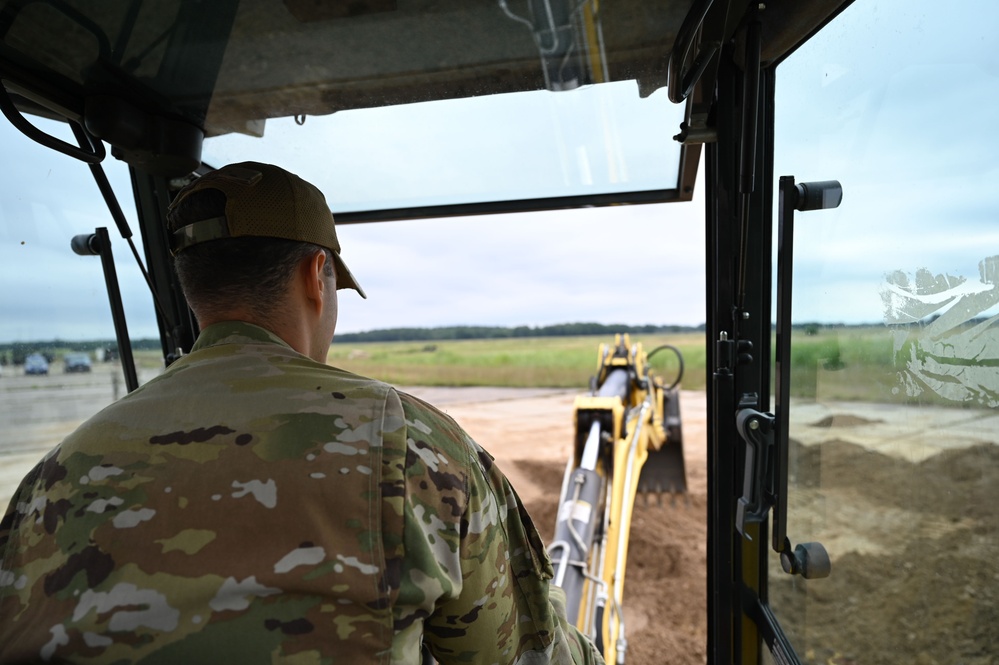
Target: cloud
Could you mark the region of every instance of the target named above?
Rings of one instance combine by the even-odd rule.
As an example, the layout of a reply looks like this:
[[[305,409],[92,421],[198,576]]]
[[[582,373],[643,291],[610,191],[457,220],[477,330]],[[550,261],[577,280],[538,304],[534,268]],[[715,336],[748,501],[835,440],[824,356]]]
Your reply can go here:
[[[346,332],[392,327],[474,324],[489,325],[539,325],[575,321],[697,324],[704,323],[703,203],[689,203],[634,206],[367,225],[350,225],[340,230],[345,258],[370,296],[366,302],[347,294],[341,301],[339,329]]]
[[[339,230],[346,260],[371,296],[367,302],[346,291],[341,294],[340,331],[347,332],[386,327],[467,324],[498,325],[541,325],[572,321],[698,324],[704,322],[702,202],[682,204],[648,205],[342,226]],[[128,248],[117,232],[86,165],[45,150],[4,126],[0,135],[19,168],[10,170],[10,195],[0,200],[0,280],[18,287],[0,292],[0,340],[114,338],[114,332],[99,257],[78,257],[68,248],[72,237],[100,226],[109,227],[131,337],[158,336],[151,296]],[[127,171],[122,163],[109,159],[104,165],[133,231],[138,231]],[[322,164],[321,151],[312,151],[309,162]]]
[[[119,284],[132,337],[154,337],[158,334],[153,313],[151,296],[131,253],[115,225],[86,164],[38,146],[6,123],[0,123],[0,139],[7,151],[5,159],[18,166],[5,171],[4,196],[0,198],[0,284],[0,342],[59,338],[68,340],[113,339],[115,335],[100,257],[79,257],[70,250],[70,241],[74,235],[92,233],[98,226],[108,227],[116,262]],[[124,211],[141,255],[141,248],[127,168],[111,158],[103,165]],[[35,119],[35,123],[47,131],[57,133],[63,130],[56,123]]]

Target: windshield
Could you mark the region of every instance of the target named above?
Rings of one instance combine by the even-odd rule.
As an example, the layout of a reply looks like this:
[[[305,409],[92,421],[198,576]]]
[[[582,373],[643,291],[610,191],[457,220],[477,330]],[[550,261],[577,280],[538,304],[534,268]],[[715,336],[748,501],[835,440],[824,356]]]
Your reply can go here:
[[[201,5],[172,0],[96,3],[24,2],[1,0],[0,56],[15,64],[4,83],[30,109],[41,79],[60,90],[62,109],[85,110],[91,130],[150,171],[178,176],[195,167],[200,136],[230,135],[228,141],[215,142],[205,161],[218,166],[231,155],[256,150],[254,137],[267,136],[294,147],[308,136],[322,148],[322,174],[337,185],[330,197],[334,212],[377,211],[475,203],[515,210],[579,204],[541,199],[587,196],[587,204],[627,200],[689,200],[689,175],[678,184],[682,146],[674,140],[684,109],[670,104],[665,93],[669,50],[690,2],[621,0],[602,6],[595,2],[418,2],[373,1],[348,4],[263,0]],[[146,129],[132,135],[121,117],[140,118]],[[413,214],[379,214],[379,219],[408,217]]]
[[[445,326],[542,326],[583,321],[619,325],[698,325],[704,323],[703,202],[690,202],[424,220],[410,223],[350,224],[338,230],[345,258],[370,297],[363,301],[353,292],[341,292],[338,333],[380,329]],[[0,418],[8,433],[0,445],[0,503],[5,505],[18,482],[38,458],[88,417],[126,392],[116,349],[115,332],[100,257],[75,255],[69,246],[74,236],[93,234],[97,227],[108,227],[140,384],[163,370],[163,364],[152,298],[128,246],[119,234],[86,164],[36,145],[5,122],[0,122],[0,141],[5,147],[6,178],[0,185],[0,312]],[[327,167],[339,144],[326,133],[334,116],[296,124],[293,118],[270,122],[264,137],[218,137],[206,140],[205,157],[212,165],[244,160],[272,161],[314,180],[337,207],[362,180]],[[144,257],[128,169],[110,156],[103,165],[127,218],[140,256]],[[36,126],[67,141],[74,140],[64,125],[31,117]],[[48,373],[25,373],[25,360],[33,352],[48,358]],[[455,183],[415,168],[414,172],[440,192]],[[86,353],[92,363],[89,371],[65,360],[73,353]],[[392,184],[395,178],[368,173],[367,182]],[[676,132],[676,127],[662,122],[660,133]],[[372,146],[378,143],[378,132],[369,129]],[[524,164],[531,164],[531,151],[525,148]]]
[[[139,368],[140,379],[147,380],[162,367],[155,319],[149,292],[129,248],[119,234],[86,164],[37,146],[4,121],[0,123],[0,142],[4,147],[5,176],[0,187],[0,355],[0,421],[5,429],[0,451],[0,502],[5,506],[20,479],[43,454],[81,422],[125,393],[125,386],[117,354],[116,338],[100,257],[76,255],[70,248],[73,237],[93,235],[98,227],[109,228],[124,310],[128,313],[130,335],[142,349],[141,339],[149,340]],[[132,229],[137,230],[127,167],[113,159],[103,165]],[[57,123],[34,118],[36,125],[66,140],[72,140],[67,128]],[[141,238],[133,237],[141,256]]]
[[[994,659],[997,612],[999,493],[999,324],[999,196],[995,187],[999,132],[993,119],[999,98],[999,61],[994,43],[999,11],[992,3],[959,3],[965,12],[924,0],[916,2],[857,2],[777,70],[775,178],[792,174],[798,182],[839,179],[844,192],[838,209],[803,213],[795,222],[792,322],[788,535],[792,543],[821,542],[833,566],[829,578],[805,580],[783,574],[777,555],[771,557],[769,601],[800,657],[808,663],[989,662]]]
[[[269,120],[263,130],[271,159],[297,167],[299,174],[326,190],[333,213],[542,198],[658,190],[677,186],[680,144],[672,139],[683,118],[683,107],[670,103],[663,88],[643,100],[635,80],[586,86],[574,90],[522,92],[338,112],[330,115]],[[218,166],[259,152],[261,140],[254,136],[231,134],[206,142],[203,161]]]
[[[338,332],[353,332],[387,328],[462,325],[535,326],[578,321],[636,324],[665,321],[697,326],[704,321],[702,192],[691,202],[573,209],[545,212],[428,219],[403,223],[350,224],[337,227],[344,258],[370,297],[364,302],[352,292],[343,295]],[[326,195],[335,214],[370,196],[393,197],[405,189],[406,196],[430,199],[446,193],[451,202],[468,196],[478,186],[501,186],[486,172],[464,167],[463,151],[481,160],[485,155],[504,154],[516,161],[505,168],[500,157],[494,167],[532,187],[544,188],[566,175],[557,164],[545,162],[546,148],[532,143],[509,145],[454,141],[431,145],[412,124],[401,136],[425,153],[421,158],[451,165],[445,169],[425,168],[418,162],[366,156],[355,165],[340,152],[343,137],[375,154],[395,147],[386,134],[391,124],[375,126],[348,114],[308,119],[300,126],[291,118],[269,123],[264,137],[222,136],[205,141],[205,161],[215,166],[249,159],[276,163],[317,184]],[[504,102],[494,98],[428,103],[424,111],[444,106],[444,118],[453,123],[449,136],[476,135],[483,119],[477,116],[450,116],[447,107],[463,101],[494,114]],[[600,142],[606,134],[571,115],[569,124],[545,115],[559,135]],[[572,108],[571,94],[603,98],[599,85],[591,89],[557,93],[539,92],[549,103]],[[655,134],[667,133],[672,125],[668,119],[658,119]],[[572,159],[572,187],[579,186],[577,162]],[[649,288],[663,295],[661,303],[649,301]],[[635,178],[645,177],[647,165],[636,164]],[[638,138],[644,125],[633,128]],[[399,119],[412,111],[401,109]],[[395,109],[373,109],[390,114]],[[564,154],[581,155],[573,149]]]

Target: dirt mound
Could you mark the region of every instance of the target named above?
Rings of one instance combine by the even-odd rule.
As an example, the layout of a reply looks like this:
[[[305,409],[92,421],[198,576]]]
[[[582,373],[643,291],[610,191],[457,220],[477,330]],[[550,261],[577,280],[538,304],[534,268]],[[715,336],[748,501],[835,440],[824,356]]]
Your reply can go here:
[[[807,662],[894,664],[905,654],[905,661],[926,664],[961,663],[980,665],[994,662],[994,645],[999,624],[999,580],[993,547],[999,522],[999,446],[990,444],[945,451],[916,464],[890,457],[838,440],[808,447],[792,442],[790,458],[795,460],[800,484],[790,496],[788,536],[823,542],[832,558],[832,575],[819,581],[794,578],[775,571],[771,573],[771,603],[800,654]],[[794,515],[823,515],[817,523],[794,522]]]
[[[854,427],[885,422],[879,419],[869,419],[850,414],[832,414],[810,424],[810,426],[823,428],[840,427]]]
[[[922,665],[953,663],[980,665],[994,662],[993,646],[999,624],[999,574],[992,549],[999,526],[999,446],[990,444],[945,451],[918,463],[884,455],[841,439],[809,447],[792,440],[790,454],[792,481],[788,537],[823,542],[833,560],[833,573],[828,579],[806,580],[771,569],[770,601],[804,663],[888,665],[904,660]],[[688,469],[693,490],[674,503],[638,502],[631,537],[625,604],[629,665],[664,663],[691,665],[705,663],[706,625],[706,496],[699,466]],[[536,490],[527,505],[540,531],[548,540],[552,538],[564,463],[519,459],[512,466]]]

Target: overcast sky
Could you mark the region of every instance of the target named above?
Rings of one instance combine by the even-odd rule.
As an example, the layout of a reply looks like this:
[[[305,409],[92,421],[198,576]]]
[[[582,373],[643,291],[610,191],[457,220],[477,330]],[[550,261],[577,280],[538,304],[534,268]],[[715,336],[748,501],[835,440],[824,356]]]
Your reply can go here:
[[[698,324],[704,321],[703,202],[683,204],[632,206],[543,213],[349,225],[339,228],[344,257],[370,297],[365,301],[352,292],[341,292],[340,331],[349,332],[399,326],[478,325],[542,325],[574,321]],[[0,138],[10,160],[20,166],[9,174],[0,220],[0,278],[7,287],[0,294],[0,341],[47,338],[80,339],[113,336],[100,261],[98,257],[79,257],[70,252],[70,238],[100,226],[109,226],[132,337],[156,336],[150,299],[127,245],[119,238],[85,164],[42,150],[7,126],[0,125]],[[133,229],[137,230],[126,169],[110,159],[106,167]]]
[[[967,288],[989,289],[977,271],[980,261],[999,253],[999,203],[996,192],[999,131],[994,120],[999,84],[999,59],[993,35],[999,33],[999,8],[988,2],[972,26],[961,14],[897,2],[856,3],[835,25],[778,69],[776,175],[794,174],[799,181],[840,179],[845,191],[840,209],[800,214],[797,228],[794,318],[799,321],[878,322],[884,318],[886,274],[926,271],[964,278]],[[578,321],[700,325],[705,319],[703,178],[699,173],[694,202],[342,226],[339,232],[346,260],[370,297],[342,294],[339,331],[352,332],[390,327],[460,325],[541,325]],[[337,210],[657,188],[675,183],[676,133],[682,112],[660,92],[641,100],[631,82],[567,93],[537,93],[308,118],[301,127],[289,119],[268,121],[263,139],[238,136],[207,140],[204,158],[213,165],[245,159],[275,162],[317,183]],[[71,236],[112,224],[86,165],[42,149],[0,121],[5,170],[0,195],[0,340],[112,338],[113,332],[99,258],[74,256],[68,248]],[[156,337],[151,301],[126,245],[111,228],[131,336]],[[126,168],[110,157],[104,164],[134,229],[135,215]],[[923,47],[930,32],[937,47]]]

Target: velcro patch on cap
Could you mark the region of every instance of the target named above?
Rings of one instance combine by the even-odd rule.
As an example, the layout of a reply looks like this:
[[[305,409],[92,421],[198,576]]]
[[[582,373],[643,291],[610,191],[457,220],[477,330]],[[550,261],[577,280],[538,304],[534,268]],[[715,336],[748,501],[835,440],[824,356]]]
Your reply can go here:
[[[222,216],[199,221],[180,228],[173,233],[171,239],[171,252],[175,255],[182,250],[199,243],[222,238],[230,237],[226,216]]]

